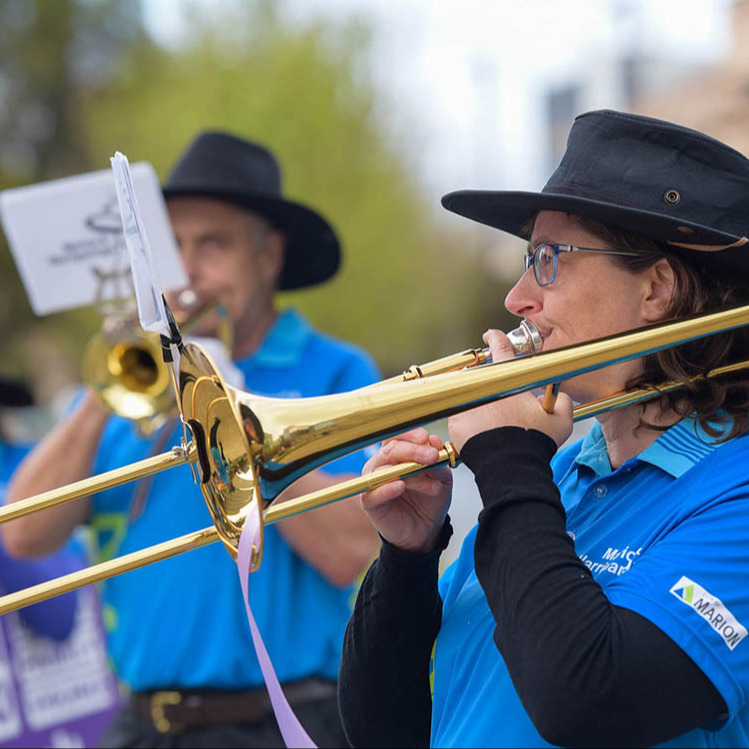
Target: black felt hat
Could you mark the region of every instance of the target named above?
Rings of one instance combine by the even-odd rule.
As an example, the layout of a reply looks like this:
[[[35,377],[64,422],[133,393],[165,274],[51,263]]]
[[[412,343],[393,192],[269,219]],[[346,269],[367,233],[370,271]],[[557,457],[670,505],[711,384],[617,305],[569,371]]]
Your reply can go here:
[[[27,385],[19,381],[0,376],[0,407],[21,407],[30,406],[34,403],[32,394]]]
[[[319,284],[335,275],[340,263],[340,244],[333,229],[322,216],[304,205],[287,200],[282,196],[280,167],[274,156],[264,147],[224,132],[202,132],[186,149],[164,185],[163,191],[166,198],[186,196],[214,198],[246,208],[262,216],[286,234],[285,263],[279,281],[279,288],[284,291]]]
[[[566,151],[558,167],[541,192],[486,191],[468,190],[449,193],[442,198],[442,205],[452,212],[527,239],[527,228],[531,218],[540,210],[559,211],[588,217],[613,226],[634,231],[670,246],[680,253],[705,257],[727,269],[749,277],[749,158],[717,140],[695,130],[652,118],[601,109],[577,116],[570,131]]]

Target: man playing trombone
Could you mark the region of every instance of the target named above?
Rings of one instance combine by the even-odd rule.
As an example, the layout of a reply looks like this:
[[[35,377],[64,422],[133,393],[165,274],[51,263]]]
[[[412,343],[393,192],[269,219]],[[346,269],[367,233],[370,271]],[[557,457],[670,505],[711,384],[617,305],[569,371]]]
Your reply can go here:
[[[749,476],[749,379],[745,370],[710,378],[703,376],[718,367],[749,358],[749,335],[745,327],[569,379],[550,413],[528,392],[450,418],[450,438],[475,476],[484,507],[457,560],[438,581],[438,559],[449,538],[450,473],[442,467],[363,494],[363,505],[386,543],[364,580],[346,636],[338,693],[347,735],[353,746],[749,746]],[[670,123],[611,111],[596,111],[576,118],[560,165],[541,193],[464,191],[446,195],[442,203],[451,211],[527,239],[526,271],[505,299],[508,310],[537,326],[546,351],[749,300],[749,159],[708,136]],[[676,380],[683,385],[643,404],[601,414],[585,439],[559,450],[572,431],[572,401],[587,402],[623,390]],[[440,439],[419,428],[386,442],[364,471],[408,461],[435,464]],[[513,356],[506,335],[493,329],[485,334],[495,362]]]
[[[197,303],[222,302],[234,327],[233,358],[251,392],[279,397],[323,395],[371,384],[377,374],[369,357],[355,347],[319,334],[293,308],[279,312],[274,301],[277,291],[313,286],[335,275],[339,264],[339,243],[332,228],[318,213],[281,195],[280,169],[273,155],[263,147],[225,133],[207,131],[196,138],[179,160],[164,188],[170,217]],[[252,645],[233,561],[220,544],[107,581],[104,592],[110,651],[117,672],[133,692],[104,740],[108,746],[281,746],[281,741]],[[343,631],[349,612],[350,586],[376,553],[377,537],[357,502],[343,502],[287,521],[265,531],[265,566],[251,578],[250,602],[287,698],[314,739],[330,747],[343,743],[334,693]],[[95,531],[100,552],[105,558],[129,552],[202,528],[210,516],[186,465],[133,487],[126,485],[13,522],[3,529],[8,548],[17,555],[37,555],[58,547],[78,524],[89,522]],[[12,501],[144,458],[178,442],[182,430],[173,422],[152,440],[141,438],[128,420],[110,416],[89,393],[66,421],[48,436],[21,467],[7,495]],[[303,493],[335,483],[332,473],[358,473],[364,461],[361,455],[350,455],[332,466],[329,474],[319,471],[300,480],[292,491]],[[206,335],[217,320],[207,317],[195,334]]]

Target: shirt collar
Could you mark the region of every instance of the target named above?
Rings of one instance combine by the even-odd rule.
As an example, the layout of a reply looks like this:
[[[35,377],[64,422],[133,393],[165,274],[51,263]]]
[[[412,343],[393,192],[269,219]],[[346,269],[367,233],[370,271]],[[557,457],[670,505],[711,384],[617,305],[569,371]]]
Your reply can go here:
[[[719,437],[712,437],[703,430],[696,419],[689,417],[683,419],[665,432],[651,445],[638,456],[639,460],[655,466],[678,478],[721,445],[715,443]],[[723,434],[730,430],[732,424],[722,425]],[[717,429],[722,427],[716,423]]]
[[[280,313],[263,340],[260,346],[247,360],[258,366],[275,367],[291,367],[296,365],[300,362],[304,348],[311,333],[311,327],[307,320],[296,310],[292,308],[287,308]]]
[[[700,461],[720,446],[714,442],[721,436],[712,437],[703,430],[696,419],[689,417],[683,419],[658,437],[654,443],[640,453],[635,459],[652,465],[678,478]],[[597,420],[584,439],[579,452],[571,467],[585,466],[591,469],[599,477],[610,475],[612,471],[601,424]],[[732,424],[722,425],[723,434],[730,430]],[[722,426],[716,423],[717,429]]]
[[[609,475],[612,471],[608,454],[605,440],[600,423],[596,419],[591,428],[583,440],[580,450],[573,463],[575,467],[583,465],[589,468],[599,477]]]

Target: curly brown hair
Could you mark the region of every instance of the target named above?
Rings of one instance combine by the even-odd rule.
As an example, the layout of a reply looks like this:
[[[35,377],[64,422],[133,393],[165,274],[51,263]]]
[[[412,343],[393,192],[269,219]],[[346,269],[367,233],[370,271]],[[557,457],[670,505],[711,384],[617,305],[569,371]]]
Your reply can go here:
[[[749,431],[749,369],[710,378],[704,377],[711,369],[749,359],[749,328],[745,327],[697,340],[644,357],[642,373],[626,384],[628,388],[655,387],[667,380],[682,382],[682,387],[662,394],[661,411],[672,410],[682,417],[694,415],[703,430],[717,442],[727,441]],[[704,258],[698,253],[687,255],[635,232],[614,227],[576,214],[573,219],[584,230],[602,239],[613,249],[637,253],[633,256],[611,256],[611,261],[633,272],[644,270],[662,259],[666,260],[674,271],[676,281],[668,317],[679,318],[738,305],[749,301],[749,280],[728,274],[711,266],[707,252]],[[641,420],[641,427],[663,431],[667,429]],[[732,428],[725,433],[727,424]]]

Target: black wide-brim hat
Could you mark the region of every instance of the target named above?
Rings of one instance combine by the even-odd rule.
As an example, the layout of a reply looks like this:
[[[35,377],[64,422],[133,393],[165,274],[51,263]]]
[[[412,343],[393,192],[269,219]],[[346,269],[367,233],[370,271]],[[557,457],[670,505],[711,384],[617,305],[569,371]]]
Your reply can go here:
[[[180,197],[204,197],[216,199],[245,208],[265,218],[275,227],[284,231],[286,237],[284,266],[279,279],[279,290],[291,290],[318,284],[334,276],[340,265],[340,245],[334,230],[322,216],[307,206],[283,198],[281,187],[281,170],[275,157],[264,147],[227,133],[210,131],[199,134],[185,150],[163,187],[165,199]]]
[[[541,210],[558,211],[587,217],[612,226],[636,232],[672,248],[679,254],[706,257],[720,266],[749,277],[749,159],[720,141],[694,130],[657,119],[602,109],[577,116],[572,126],[565,153],[558,167],[541,192],[464,190],[449,193],[442,198],[442,205],[449,210],[476,221],[528,240],[530,220]]]

